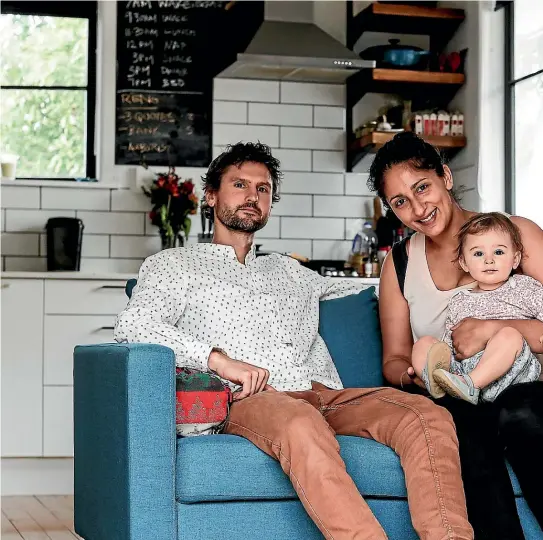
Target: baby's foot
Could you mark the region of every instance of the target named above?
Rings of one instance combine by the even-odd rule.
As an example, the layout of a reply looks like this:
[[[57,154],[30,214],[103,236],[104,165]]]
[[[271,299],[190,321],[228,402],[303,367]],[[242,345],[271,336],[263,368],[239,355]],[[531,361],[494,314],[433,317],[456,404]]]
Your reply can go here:
[[[433,374],[435,380],[449,395],[469,402],[475,405],[478,403],[479,397],[480,389],[474,386],[470,376],[466,374],[462,376],[451,373],[442,369],[436,369]]]
[[[443,342],[437,342],[428,350],[426,365],[422,372],[421,377],[430,395],[435,398],[440,398],[444,396],[445,392],[438,383],[434,380],[434,373],[436,369],[440,369],[448,371],[450,369],[451,355],[451,351],[448,345]]]

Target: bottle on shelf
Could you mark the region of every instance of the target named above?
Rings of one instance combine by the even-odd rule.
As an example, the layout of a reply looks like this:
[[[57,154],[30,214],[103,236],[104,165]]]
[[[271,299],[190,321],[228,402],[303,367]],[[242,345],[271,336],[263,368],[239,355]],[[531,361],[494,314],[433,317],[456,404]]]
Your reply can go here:
[[[367,251],[369,257],[371,254],[372,250],[377,249],[378,242],[378,238],[376,233],[373,228],[370,222],[365,222],[363,228],[367,241],[368,248]]]
[[[402,241],[405,237],[405,232],[403,227],[399,227],[395,230],[393,243],[396,243]]]
[[[390,246],[383,246],[378,249],[377,256],[379,263],[380,268],[382,268],[383,262],[391,248]]]
[[[376,249],[378,241],[377,236],[369,222],[365,222],[362,228],[355,236],[353,240],[351,251],[349,258],[345,266],[357,272],[361,275],[365,275],[365,270],[364,265],[369,258],[373,249]]]
[[[378,254],[377,249],[374,249],[371,256],[371,264],[372,266],[371,277],[376,278],[380,276],[381,265],[378,258]]]
[[[373,277],[372,274],[373,269],[372,267],[372,263],[370,257],[366,257],[368,258],[365,258],[364,267],[364,277],[369,278]]]

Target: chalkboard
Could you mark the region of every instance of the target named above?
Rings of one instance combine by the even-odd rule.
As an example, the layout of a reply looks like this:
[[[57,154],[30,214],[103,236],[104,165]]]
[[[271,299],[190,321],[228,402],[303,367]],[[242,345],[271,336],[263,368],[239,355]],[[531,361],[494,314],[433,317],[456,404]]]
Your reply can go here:
[[[212,148],[212,83],[221,54],[214,51],[220,46],[216,40],[224,27],[227,2],[211,1],[155,1],[118,1],[117,16],[116,159],[116,164],[142,164],[161,166],[208,166],[211,160]]]

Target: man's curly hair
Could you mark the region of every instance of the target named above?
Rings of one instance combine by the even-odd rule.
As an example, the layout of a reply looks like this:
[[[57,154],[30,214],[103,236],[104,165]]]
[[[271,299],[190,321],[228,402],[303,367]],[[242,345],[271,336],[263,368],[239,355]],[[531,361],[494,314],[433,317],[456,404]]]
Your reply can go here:
[[[250,162],[263,164],[269,171],[272,182],[272,203],[277,203],[280,199],[279,190],[283,174],[280,169],[280,161],[272,155],[270,147],[260,142],[255,143],[249,142],[245,143],[239,142],[238,143],[227,146],[225,151],[212,161],[206,174],[202,177],[204,193],[219,190],[221,179],[227,168],[233,165],[238,166]],[[202,203],[202,211],[206,217],[213,220],[213,209],[207,206],[204,196]]]

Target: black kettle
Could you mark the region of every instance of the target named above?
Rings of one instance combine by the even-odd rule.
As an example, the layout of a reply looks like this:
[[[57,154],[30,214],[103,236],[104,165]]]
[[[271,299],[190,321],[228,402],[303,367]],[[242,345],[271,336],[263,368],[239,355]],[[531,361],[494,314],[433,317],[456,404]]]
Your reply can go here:
[[[82,241],[84,225],[81,219],[68,217],[57,217],[48,219],[46,226],[47,240],[47,271],[80,271]]]

